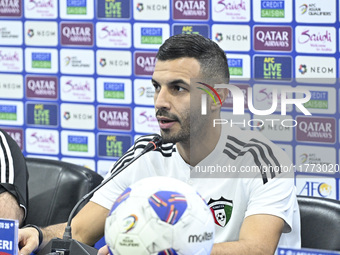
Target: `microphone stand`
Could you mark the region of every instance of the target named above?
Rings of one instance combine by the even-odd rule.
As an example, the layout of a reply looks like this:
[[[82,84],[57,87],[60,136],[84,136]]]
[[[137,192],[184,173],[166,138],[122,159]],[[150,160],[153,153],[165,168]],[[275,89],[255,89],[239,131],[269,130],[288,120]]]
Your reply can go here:
[[[62,239],[58,238],[53,239],[42,249],[36,254],[40,255],[97,255],[97,249],[73,239],[72,240],[71,226],[71,222],[74,215],[77,210],[81,204],[94,194],[96,191],[102,187],[134,162],[143,155],[148,152],[156,149],[160,147],[162,143],[162,137],[157,134],[155,134],[154,138],[146,145],[142,152],[137,155],[134,159],[122,167],[113,172],[110,177],[106,179],[99,185],[94,189],[82,197],[77,203],[72,210],[69,216],[66,228]]]

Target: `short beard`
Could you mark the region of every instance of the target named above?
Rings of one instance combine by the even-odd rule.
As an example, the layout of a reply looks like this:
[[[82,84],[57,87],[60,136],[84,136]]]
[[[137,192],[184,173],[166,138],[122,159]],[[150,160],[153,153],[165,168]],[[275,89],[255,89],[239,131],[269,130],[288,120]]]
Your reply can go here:
[[[181,132],[177,134],[170,134],[170,130],[169,129],[161,130],[161,134],[163,139],[163,143],[174,143],[172,144],[179,143],[189,143],[190,141],[190,127],[185,127],[185,129],[183,130],[181,130]]]
[[[177,133],[173,134],[172,135],[169,129],[167,129],[161,130],[161,134],[163,139],[163,143],[174,143],[172,144],[179,143],[189,143],[190,141],[190,112],[186,112],[182,115],[186,117],[180,120],[177,115],[171,114],[170,114],[166,111],[161,109],[156,112],[156,116],[159,116],[168,117],[176,121],[180,125],[180,129]]]
[[[189,147],[191,143],[191,139],[199,139],[199,137],[204,136],[204,133],[207,128],[209,121],[206,116],[202,116],[198,113],[188,111],[183,115],[187,117],[181,120],[184,122],[178,121],[179,125],[180,123],[181,128],[177,134],[171,134],[169,129],[161,130],[161,134],[163,139],[163,143],[174,143],[172,144],[179,143],[185,144]],[[167,117],[167,114],[162,115]]]

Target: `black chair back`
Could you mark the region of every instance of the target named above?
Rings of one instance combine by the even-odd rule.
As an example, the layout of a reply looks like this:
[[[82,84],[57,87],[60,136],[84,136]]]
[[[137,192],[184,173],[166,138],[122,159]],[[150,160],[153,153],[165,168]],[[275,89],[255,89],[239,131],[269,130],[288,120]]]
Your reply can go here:
[[[33,158],[26,158],[26,161],[29,174],[28,188],[29,196],[28,214],[26,220],[26,224],[33,224],[41,227],[59,223],[66,222],[71,211],[77,202],[86,194],[100,184],[103,178],[98,174],[92,170],[82,166],[65,162],[47,159]],[[80,208],[87,203],[85,201]]]
[[[300,210],[301,224],[301,239],[303,248],[310,248],[319,249],[340,251],[340,201],[335,200],[331,199],[312,197],[306,196],[298,196],[298,202]]]

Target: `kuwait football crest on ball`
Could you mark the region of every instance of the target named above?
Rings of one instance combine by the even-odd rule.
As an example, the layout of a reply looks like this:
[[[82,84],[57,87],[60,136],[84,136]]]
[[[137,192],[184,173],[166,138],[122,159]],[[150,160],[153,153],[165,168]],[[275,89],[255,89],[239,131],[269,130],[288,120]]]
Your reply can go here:
[[[232,200],[228,200],[221,196],[221,198],[217,200],[211,199],[209,200],[208,205],[214,217],[214,219],[216,224],[222,227],[226,226],[230,219],[232,214],[233,204]]]

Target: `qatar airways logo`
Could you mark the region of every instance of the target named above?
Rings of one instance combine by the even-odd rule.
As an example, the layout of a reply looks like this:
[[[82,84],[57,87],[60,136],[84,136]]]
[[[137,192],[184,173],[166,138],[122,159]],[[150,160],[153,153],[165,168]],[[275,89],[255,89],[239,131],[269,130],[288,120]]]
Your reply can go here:
[[[174,0],[173,3],[173,16],[175,20],[178,19],[192,19],[207,20],[209,15],[209,4],[208,0]]]
[[[156,61],[156,58],[154,57],[145,57],[147,58],[142,57],[138,57],[136,61],[137,61],[137,65],[143,68],[147,71],[152,71],[154,69]]]
[[[112,129],[119,130],[130,131],[132,126],[131,121],[132,116],[131,109],[132,108],[124,107],[107,107],[101,106],[97,108],[98,124],[98,128],[101,129]]]
[[[42,98],[53,99],[57,99],[58,95],[58,81],[57,77],[41,76],[26,76],[26,96],[29,98]]]
[[[254,49],[261,51],[263,50],[268,51],[292,51],[292,28],[288,26],[276,26],[278,27],[270,26],[254,26]]]
[[[33,10],[37,8],[44,8],[48,9],[49,8],[53,9],[54,7],[54,1],[52,0],[28,0],[30,1],[26,2],[26,9],[29,10]]]
[[[297,120],[299,124],[296,131],[296,141],[311,142],[329,143],[334,144],[336,141],[336,122],[335,118],[319,117],[313,117],[297,116]]]
[[[156,53],[152,52],[136,52],[135,55],[135,74],[138,75],[152,75],[155,67],[156,61]]]
[[[190,1],[184,1],[178,0],[174,3],[176,11],[177,10],[178,10],[186,15],[191,15],[192,13],[196,13],[199,15],[204,15],[206,11],[206,2],[204,1],[194,1],[196,0]]]
[[[92,46],[93,44],[93,24],[91,23],[62,23],[61,26],[62,33],[61,38],[61,44],[64,45],[77,45]]]
[[[21,14],[22,5],[22,1],[20,0],[0,0],[0,16],[11,17],[21,17],[22,13]]]

